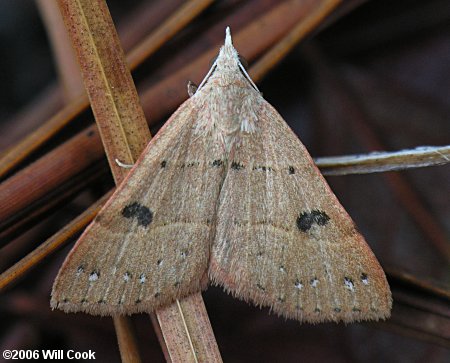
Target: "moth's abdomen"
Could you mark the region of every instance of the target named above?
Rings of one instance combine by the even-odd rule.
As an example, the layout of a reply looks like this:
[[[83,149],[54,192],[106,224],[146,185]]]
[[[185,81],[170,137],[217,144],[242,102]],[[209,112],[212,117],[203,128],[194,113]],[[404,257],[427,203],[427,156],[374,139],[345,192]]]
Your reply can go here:
[[[221,81],[213,77],[200,92],[199,97],[195,98],[196,106],[198,113],[197,133],[209,135],[212,139],[222,141],[225,145],[224,149],[228,151],[232,149],[233,143],[237,141],[240,133],[252,133],[257,131],[258,118],[257,115],[262,102],[262,98],[258,92],[254,89],[242,75],[238,75],[221,85]]]

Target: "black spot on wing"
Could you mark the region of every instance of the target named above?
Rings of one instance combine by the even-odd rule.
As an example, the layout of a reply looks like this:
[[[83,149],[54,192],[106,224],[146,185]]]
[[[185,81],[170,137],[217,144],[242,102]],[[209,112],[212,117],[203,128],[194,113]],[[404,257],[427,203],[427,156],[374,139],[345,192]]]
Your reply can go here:
[[[272,167],[268,166],[260,165],[258,165],[253,167],[253,170],[260,171],[264,171],[262,172],[269,171],[273,171]]]
[[[122,214],[125,218],[136,219],[139,225],[146,227],[152,222],[153,217],[153,213],[148,207],[144,206],[137,202],[133,202],[122,209]]]
[[[223,165],[223,161],[219,159],[215,160],[210,164],[214,167],[219,167]]]
[[[240,170],[244,168],[244,165],[238,162],[234,161],[231,164],[231,168],[235,170]]]
[[[330,219],[330,218],[325,212],[317,210],[313,210],[310,212],[302,212],[297,219],[297,228],[303,232],[306,232],[311,228],[313,224],[318,224],[316,225],[322,226],[326,225]]]
[[[200,166],[200,162],[198,161],[189,161],[191,162],[184,163],[180,165],[181,170],[182,169],[187,168],[197,167]]]

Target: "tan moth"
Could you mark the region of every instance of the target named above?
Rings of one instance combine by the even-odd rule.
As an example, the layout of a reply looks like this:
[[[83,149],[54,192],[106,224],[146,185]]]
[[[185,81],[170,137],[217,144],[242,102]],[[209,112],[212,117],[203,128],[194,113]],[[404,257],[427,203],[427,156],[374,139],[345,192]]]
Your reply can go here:
[[[314,164],[306,149],[275,109],[265,101],[241,64],[227,27],[225,42],[214,64],[194,94],[180,106],[149,144],[126,178],[80,238],[66,259],[54,283],[50,306],[69,312],[81,311],[98,315],[127,314],[152,311],[207,287],[208,281],[222,286],[233,295],[261,306],[268,306],[279,315],[307,322],[375,320],[389,317],[392,303],[390,290],[383,271],[372,252]]]

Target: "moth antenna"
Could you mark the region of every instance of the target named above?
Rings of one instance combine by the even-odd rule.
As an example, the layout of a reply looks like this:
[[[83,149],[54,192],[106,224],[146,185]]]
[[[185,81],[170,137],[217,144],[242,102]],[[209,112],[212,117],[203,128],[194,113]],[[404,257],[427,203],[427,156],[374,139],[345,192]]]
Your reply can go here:
[[[253,81],[250,76],[247,72],[245,68],[239,60],[239,66],[242,72],[247,79],[255,90],[258,91],[262,96],[262,94],[259,90],[255,83]]]
[[[216,60],[215,60],[207,74],[202,81],[198,87],[195,93],[202,88],[209,78],[213,72],[216,67],[217,63],[217,57]]]

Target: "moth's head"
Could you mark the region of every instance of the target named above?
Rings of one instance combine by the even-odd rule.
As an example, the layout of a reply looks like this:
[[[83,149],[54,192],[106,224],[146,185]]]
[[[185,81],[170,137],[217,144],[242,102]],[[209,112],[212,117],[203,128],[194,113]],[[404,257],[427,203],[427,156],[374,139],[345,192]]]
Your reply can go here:
[[[218,79],[219,83],[229,84],[244,76],[255,90],[259,92],[257,87],[251,79],[246,70],[247,61],[240,57],[237,51],[234,47],[232,43],[230,28],[226,27],[226,33],[225,42],[220,51],[211,68],[197,89],[198,91],[206,84],[210,77]]]
[[[225,43],[221,48],[217,57],[215,64],[218,69],[222,70],[226,70],[239,71],[239,64],[240,62],[238,53],[234,47],[232,43],[231,33],[229,27],[227,27],[226,30]]]

